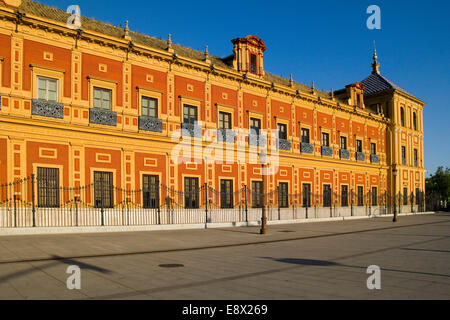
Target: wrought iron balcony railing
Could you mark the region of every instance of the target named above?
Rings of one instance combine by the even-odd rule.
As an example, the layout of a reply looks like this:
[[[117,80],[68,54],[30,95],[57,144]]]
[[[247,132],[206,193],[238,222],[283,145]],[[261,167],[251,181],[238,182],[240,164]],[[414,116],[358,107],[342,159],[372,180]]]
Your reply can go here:
[[[332,147],[326,146],[322,146],[321,151],[323,156],[327,156],[332,157],[333,153],[333,151]]]
[[[374,154],[371,154],[370,159],[371,159],[371,163],[379,163],[379,159],[378,155]]]
[[[189,136],[195,138],[202,138],[202,127],[196,124],[182,123],[181,126],[181,135],[184,136]]]
[[[64,119],[64,104],[40,99],[33,99],[32,102],[32,115],[35,115],[47,117],[60,119]]]
[[[155,118],[146,116],[140,116],[139,119],[139,130],[154,132],[161,133],[163,130],[163,121],[160,119]]]
[[[265,139],[266,140],[264,136],[252,133],[250,133],[249,136],[249,145],[252,146],[258,146],[263,147],[267,144],[266,143]]]
[[[349,150],[345,149],[340,149],[340,158],[343,159],[350,159],[350,154]]]
[[[291,141],[284,139],[278,139],[278,149],[281,150],[290,151],[291,149]]]
[[[217,141],[220,142],[235,143],[236,141],[236,134],[233,130],[229,129],[218,129],[217,132]]]
[[[356,152],[356,160],[359,161],[365,161],[365,154],[362,152]]]
[[[104,109],[95,108],[91,108],[90,111],[90,123],[111,126],[116,126],[117,124],[117,113],[110,110]]]
[[[301,145],[301,151],[302,153],[313,154],[314,149],[312,144],[308,143],[306,143],[302,142]]]

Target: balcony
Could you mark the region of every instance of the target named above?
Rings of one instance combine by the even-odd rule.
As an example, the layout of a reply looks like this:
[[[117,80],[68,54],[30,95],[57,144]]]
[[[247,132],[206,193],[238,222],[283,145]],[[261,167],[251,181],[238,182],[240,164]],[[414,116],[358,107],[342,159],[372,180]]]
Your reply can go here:
[[[104,109],[95,108],[91,108],[90,111],[90,123],[111,126],[116,126],[117,124],[117,113],[110,110]]]
[[[266,143],[265,139],[266,140],[264,136],[252,133],[250,133],[249,136],[249,145],[252,146],[256,146],[263,147],[267,144]]]
[[[229,129],[218,129],[217,132],[217,140],[218,142],[235,143],[236,141],[236,134],[233,130]]]
[[[333,156],[333,149],[331,147],[327,146],[322,146],[321,150],[322,152],[322,156],[326,156],[331,157]]]
[[[349,150],[345,149],[340,149],[340,158],[343,159],[350,159],[350,154]]]
[[[44,100],[38,99],[33,99],[32,102],[32,115],[34,115],[52,118],[60,119],[64,119],[64,105],[61,103]]]
[[[301,145],[301,151],[302,153],[313,154],[314,149],[312,144],[308,143],[306,143],[302,142]]]
[[[374,154],[371,154],[370,159],[371,159],[371,163],[379,163],[379,159],[378,155]]]
[[[160,119],[155,118],[146,116],[140,116],[139,119],[139,130],[153,132],[162,133],[163,129],[163,121]]]
[[[365,154],[362,152],[356,152],[356,160],[359,161],[365,161]]]
[[[202,138],[202,127],[195,124],[183,123],[181,125],[181,135],[195,138]]]
[[[278,139],[277,142],[278,149],[281,150],[290,151],[291,149],[291,142],[289,140],[283,139]]]

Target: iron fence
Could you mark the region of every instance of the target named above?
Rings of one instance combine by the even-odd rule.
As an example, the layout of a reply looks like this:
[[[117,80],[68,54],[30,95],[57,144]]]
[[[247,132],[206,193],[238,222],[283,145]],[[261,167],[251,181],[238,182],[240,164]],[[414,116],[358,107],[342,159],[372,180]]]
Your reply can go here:
[[[154,225],[252,222],[261,221],[262,207],[266,208],[266,213],[268,221],[357,216],[375,216],[393,213],[393,206],[398,205],[398,212],[420,212],[425,210],[423,194],[412,195],[405,200],[404,195],[399,194],[394,197],[386,193],[356,193],[352,190],[342,194],[329,190],[323,193],[308,192],[295,194],[286,193],[286,188],[279,188],[263,194],[261,190],[252,190],[246,186],[236,191],[224,184],[219,191],[207,185],[200,186],[194,185],[185,186],[183,191],[173,189],[157,182],[146,185],[144,189],[132,190],[115,187],[109,176],[99,176],[95,183],[83,186],[69,187],[62,187],[52,180],[51,171],[48,176],[37,179],[34,175],[8,184],[0,184],[0,228],[34,227],[121,226],[137,226]]]

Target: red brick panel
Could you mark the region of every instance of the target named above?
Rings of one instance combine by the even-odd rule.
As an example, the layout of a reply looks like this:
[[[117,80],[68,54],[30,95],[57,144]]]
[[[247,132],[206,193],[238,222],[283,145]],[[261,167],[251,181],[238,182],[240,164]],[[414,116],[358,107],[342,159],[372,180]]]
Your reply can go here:
[[[24,40],[23,49],[23,89],[29,91],[31,90],[31,85],[32,81],[30,64],[34,64],[53,68],[65,70],[64,79],[64,88],[63,92],[65,97],[71,97],[71,59],[72,55],[70,50],[65,49],[29,40]],[[50,53],[52,57],[51,61],[44,59],[44,52]]]

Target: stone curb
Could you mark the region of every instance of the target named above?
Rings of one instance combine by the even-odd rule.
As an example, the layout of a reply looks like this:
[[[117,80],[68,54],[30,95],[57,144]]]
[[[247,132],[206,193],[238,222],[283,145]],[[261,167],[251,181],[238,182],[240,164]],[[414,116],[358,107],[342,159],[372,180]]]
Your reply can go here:
[[[260,226],[261,222],[257,221],[258,222],[247,222],[218,223],[198,224],[168,225],[136,226],[126,226],[94,227],[64,227],[42,228],[0,228],[0,236],[40,235],[72,234],[95,233],[133,232],[152,231],[188,230],[196,230],[222,228],[245,227],[253,227]],[[393,213],[388,215],[376,216],[361,216],[345,217],[319,218],[295,220],[268,221],[268,225],[283,225],[309,223],[330,222],[334,222],[352,220],[373,219],[380,218],[393,217]],[[436,214],[433,212],[424,212],[422,213],[404,213],[397,215],[400,216],[427,215]]]

